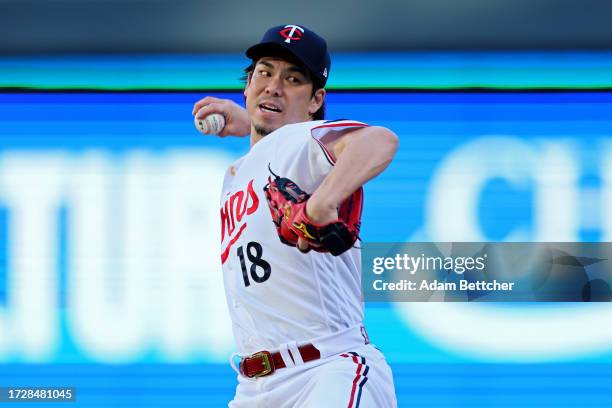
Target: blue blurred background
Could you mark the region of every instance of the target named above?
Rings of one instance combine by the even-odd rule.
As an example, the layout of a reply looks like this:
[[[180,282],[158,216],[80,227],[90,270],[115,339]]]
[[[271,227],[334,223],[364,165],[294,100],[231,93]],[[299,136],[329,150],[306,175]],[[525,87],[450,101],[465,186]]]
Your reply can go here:
[[[269,26],[301,17],[301,22],[328,37],[334,56],[328,95],[328,119],[349,118],[392,128],[400,138],[400,151],[387,171],[366,186],[363,232],[364,241],[612,241],[612,32],[608,20],[612,7],[608,2],[590,2],[591,9],[567,1],[515,2],[391,1],[373,10],[370,4],[339,2],[321,16],[315,4],[300,7],[275,1],[268,14],[237,4],[235,14],[213,2],[101,1],[0,0],[0,386],[74,386],[79,407],[221,407],[232,398],[236,379],[227,362],[234,346],[223,292],[219,253],[218,191],[226,165],[249,150],[247,139],[204,137],[193,128],[192,104],[207,94],[242,102],[240,72],[249,63],[240,52]],[[372,341],[382,349],[394,370],[399,407],[612,407],[612,310],[608,304],[492,304],[378,303],[366,305],[366,324]]]

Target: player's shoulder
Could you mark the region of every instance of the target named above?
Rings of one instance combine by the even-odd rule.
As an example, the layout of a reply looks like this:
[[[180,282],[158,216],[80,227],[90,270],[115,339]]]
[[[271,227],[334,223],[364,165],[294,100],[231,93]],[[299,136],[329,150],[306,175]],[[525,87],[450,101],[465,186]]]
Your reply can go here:
[[[274,145],[281,148],[288,148],[291,146],[308,146],[315,141],[321,141],[327,135],[332,138],[343,135],[346,131],[350,132],[351,129],[356,129],[369,126],[368,124],[358,121],[346,119],[339,119],[335,120],[319,120],[302,122],[285,125],[273,132],[265,138],[266,141],[265,146]],[[263,149],[264,145],[258,147]]]
[[[367,123],[355,120],[349,119],[337,119],[333,120],[314,121],[317,122],[314,128],[326,128],[347,127],[364,127],[369,126]]]
[[[307,133],[314,132],[324,132],[332,130],[341,130],[349,128],[367,127],[369,124],[359,121],[347,119],[336,119],[334,120],[318,120],[295,123],[285,125],[277,130],[276,132],[279,136],[286,133],[295,133],[299,131],[303,131]]]
[[[287,124],[278,129],[275,133],[294,133],[297,131],[308,131],[314,127],[325,121],[318,120],[320,121],[308,121],[295,123]]]
[[[264,140],[267,139],[271,143],[302,143],[306,138],[310,138],[312,130],[326,121],[309,121],[287,124],[284,125],[265,137]]]
[[[322,140],[323,137],[329,134],[335,137],[334,134],[340,136],[345,133],[361,128],[370,126],[366,123],[354,120],[346,119],[338,119],[336,120],[332,120],[320,121],[311,128],[311,133],[312,137],[318,140]]]

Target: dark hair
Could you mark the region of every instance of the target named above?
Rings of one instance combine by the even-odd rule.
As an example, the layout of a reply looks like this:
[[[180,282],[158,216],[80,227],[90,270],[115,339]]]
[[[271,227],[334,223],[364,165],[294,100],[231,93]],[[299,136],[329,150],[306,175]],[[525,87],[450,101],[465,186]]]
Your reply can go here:
[[[311,97],[314,96],[317,90],[324,88],[324,87],[318,79],[314,78],[306,66],[301,63],[294,58],[288,59],[293,63],[295,63],[303,67],[308,76],[311,81],[313,86],[312,88]],[[254,70],[257,61],[255,59],[249,66],[244,69],[244,75],[240,78],[242,82],[246,83],[250,78]],[[312,118],[314,120],[323,120],[325,117],[325,101],[324,99],[321,106],[317,111],[313,113]],[[287,57],[283,55],[283,59]]]

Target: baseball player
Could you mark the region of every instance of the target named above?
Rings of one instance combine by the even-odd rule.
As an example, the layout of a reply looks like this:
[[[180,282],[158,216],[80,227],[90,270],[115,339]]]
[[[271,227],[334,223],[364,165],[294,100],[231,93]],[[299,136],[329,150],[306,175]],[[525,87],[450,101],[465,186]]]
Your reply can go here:
[[[246,110],[228,100],[207,97],[194,104],[193,112],[200,120],[213,113],[223,113],[226,124],[219,136],[250,134],[251,147],[248,153],[230,166],[225,175],[221,199],[222,246],[220,254],[227,300],[238,350],[231,360],[232,367],[238,372],[238,387],[229,407],[317,407],[393,407],[397,406],[391,371],[382,353],[370,343],[362,319],[360,251],[355,244],[359,231],[362,202],[362,185],[385,169],[397,151],[398,139],[390,130],[351,120],[324,121],[325,85],[330,72],[330,58],[325,40],[302,25],[282,25],[268,30],[261,41],[245,52],[253,62],[246,70],[245,100]]]

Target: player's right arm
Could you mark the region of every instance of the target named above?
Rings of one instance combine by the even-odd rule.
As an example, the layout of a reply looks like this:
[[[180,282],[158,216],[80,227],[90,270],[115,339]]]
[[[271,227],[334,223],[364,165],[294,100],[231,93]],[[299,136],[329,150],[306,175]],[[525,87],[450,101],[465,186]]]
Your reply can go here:
[[[193,108],[192,113],[197,119],[202,119],[208,115],[214,113],[222,114],[225,118],[226,124],[222,131],[218,135],[222,137],[231,136],[237,136],[242,137],[250,134],[251,128],[251,123],[247,111],[233,101],[228,99],[222,99],[210,96],[208,96],[195,103]]]

